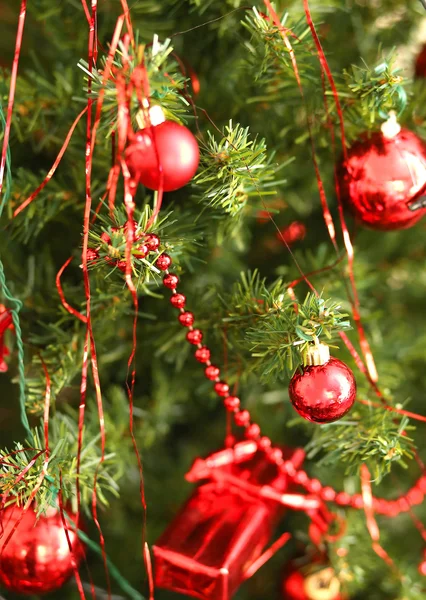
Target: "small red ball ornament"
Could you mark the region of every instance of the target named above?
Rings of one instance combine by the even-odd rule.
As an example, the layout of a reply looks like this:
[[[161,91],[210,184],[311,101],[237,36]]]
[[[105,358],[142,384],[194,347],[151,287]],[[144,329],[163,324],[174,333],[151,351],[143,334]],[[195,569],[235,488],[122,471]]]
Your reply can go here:
[[[304,418],[315,423],[328,423],[338,420],[348,412],[354,403],[356,395],[356,383],[353,373],[346,364],[335,358],[329,356],[329,348],[324,344],[320,344],[309,349],[307,357],[308,365],[303,368],[302,372],[297,371],[292,377],[289,388],[290,399],[295,409]]]
[[[71,526],[67,525],[69,538],[74,552],[70,552],[61,516],[59,511],[52,509],[37,519],[35,511],[30,507],[24,514],[22,508],[15,505],[1,511],[0,515],[3,528],[0,544],[0,584],[14,593],[37,595],[51,592],[60,588],[74,573],[72,562],[73,556],[78,566],[84,555],[84,547]],[[22,516],[22,520],[5,546],[5,542],[13,528]],[[75,515],[69,515],[75,523],[76,519]]]
[[[126,162],[132,177],[146,187],[153,190],[159,190],[162,179],[164,191],[174,191],[186,185],[196,173],[199,161],[199,148],[195,137],[186,127],[175,122],[166,120],[160,124],[143,129],[136,133],[135,139],[127,149],[125,154]]]
[[[410,228],[426,214],[426,207],[411,211],[409,207],[423,193],[426,186],[426,144],[412,132],[406,129],[401,129],[395,121],[390,124],[395,126],[390,131],[386,128],[388,121],[379,132],[355,142],[348,152],[347,160],[343,161],[339,170],[339,181],[342,198],[359,221],[368,227],[379,230],[392,230]]]

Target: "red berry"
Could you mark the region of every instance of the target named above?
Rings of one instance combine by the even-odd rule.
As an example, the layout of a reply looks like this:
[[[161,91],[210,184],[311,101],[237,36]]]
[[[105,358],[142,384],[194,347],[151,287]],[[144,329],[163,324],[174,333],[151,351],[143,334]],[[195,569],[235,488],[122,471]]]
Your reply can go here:
[[[258,442],[258,446],[261,450],[265,451],[269,449],[270,448],[272,443],[270,439],[266,436],[263,436]]]
[[[106,232],[103,232],[100,237],[103,242],[109,245],[111,243],[111,239],[110,235]]]
[[[98,259],[99,258],[99,254],[97,250],[96,249],[88,248],[87,253],[87,262],[92,262]]]
[[[268,453],[268,457],[271,462],[276,463],[280,463],[282,460],[283,454],[280,448],[274,447],[273,449],[272,447]]]
[[[307,486],[307,490],[312,493],[315,494],[319,494],[322,489],[322,485],[320,481],[317,479],[313,479],[308,482]]]
[[[178,318],[181,325],[188,327],[192,326],[194,322],[194,316],[192,312],[184,312],[180,314]]]
[[[203,335],[200,329],[194,329],[193,330],[188,332],[186,336],[186,339],[192,344],[196,345],[200,344],[203,338]]]
[[[324,487],[321,491],[321,497],[326,501],[334,501],[336,497],[336,493],[334,489],[328,486]]]
[[[214,386],[215,391],[218,395],[222,397],[226,397],[229,393],[229,386],[226,382],[220,381],[221,382],[217,382]]]
[[[351,499],[350,495],[345,492],[341,492],[339,493],[338,493],[335,499],[335,502],[340,505],[343,506],[349,505],[351,503]]]
[[[259,436],[261,431],[259,425],[255,423],[253,423],[245,430],[245,435],[247,439],[257,439]]]
[[[224,399],[224,405],[227,410],[232,411],[233,411],[239,408],[240,404],[240,400],[238,397],[234,396],[229,396]]]
[[[289,388],[290,399],[295,409],[303,418],[316,423],[327,423],[335,421],[341,418],[351,409],[356,397],[356,383],[353,373],[345,363],[332,357],[325,364],[305,367],[302,372],[297,371],[292,377]]]
[[[195,352],[195,358],[201,363],[206,363],[210,358],[211,353],[209,349],[205,346],[201,347],[203,348],[198,348]]]
[[[179,282],[179,281],[178,277],[174,274],[170,273],[163,278],[163,283],[167,288],[171,289],[175,289],[177,286]]]
[[[147,246],[144,244],[141,245],[136,248],[136,252],[134,252],[134,256],[139,259],[143,259],[144,258],[149,254],[149,250]]]
[[[239,426],[243,427],[248,425],[250,421],[250,415],[249,411],[245,410],[238,412],[234,414],[234,420],[236,425]]]
[[[170,301],[172,305],[176,308],[182,308],[185,306],[186,298],[183,294],[176,293],[171,296]]]
[[[156,267],[163,271],[167,270],[170,266],[172,262],[172,260],[170,256],[166,254],[161,254],[157,259],[155,263]]]
[[[210,365],[206,367],[205,372],[206,377],[211,380],[214,380],[218,378],[220,373],[220,369],[216,366],[212,365]]]
[[[295,476],[294,479],[295,483],[302,485],[308,484],[309,478],[306,472],[304,471],[298,471]]]
[[[153,234],[152,234],[147,237],[147,238],[145,242],[146,246],[148,247],[150,251],[155,251],[159,248],[160,244],[160,239],[157,235]]]

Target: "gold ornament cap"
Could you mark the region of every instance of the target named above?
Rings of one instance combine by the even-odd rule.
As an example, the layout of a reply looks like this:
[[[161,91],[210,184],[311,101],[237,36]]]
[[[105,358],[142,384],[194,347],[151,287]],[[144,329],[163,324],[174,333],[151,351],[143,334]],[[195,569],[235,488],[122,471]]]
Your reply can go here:
[[[328,567],[309,575],[305,578],[304,587],[304,592],[309,600],[337,600],[340,592],[340,582],[335,573],[332,567]]]
[[[395,111],[390,111],[388,120],[382,124],[381,129],[382,133],[385,138],[391,139],[395,137],[399,134],[401,130],[401,126],[399,125]]]
[[[310,346],[307,351],[305,361],[305,366],[320,366],[326,364],[330,359],[330,353],[329,346],[325,344],[321,343],[317,343],[313,346]]]

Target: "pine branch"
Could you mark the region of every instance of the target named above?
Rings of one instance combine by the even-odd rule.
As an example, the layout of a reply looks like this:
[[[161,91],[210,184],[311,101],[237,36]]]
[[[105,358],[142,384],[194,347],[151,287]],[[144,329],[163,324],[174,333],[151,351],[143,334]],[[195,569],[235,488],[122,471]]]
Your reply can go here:
[[[284,163],[278,167],[274,162],[274,153],[268,157],[265,140],[256,138],[251,141],[249,128],[243,128],[238,124],[234,125],[231,120],[219,142],[209,131],[207,143],[203,145],[199,171],[194,180],[196,186],[196,196],[199,201],[215,209],[220,209],[221,213],[234,217],[240,214],[252,197],[258,198],[258,203],[261,207],[261,199],[266,196],[275,195],[276,191],[271,189],[285,182],[285,180],[277,181],[275,176],[278,170],[285,166]]]
[[[390,473],[394,462],[407,469],[408,461],[414,457],[414,441],[408,434],[416,428],[409,425],[408,417],[395,418],[395,414],[384,410],[370,408],[358,403],[348,416],[338,422],[315,429],[313,437],[307,446],[308,458],[317,459],[318,464],[328,466],[335,463],[336,459],[347,464],[346,474],[358,473],[359,465],[364,463],[368,466],[376,483],[380,482],[384,476]]]

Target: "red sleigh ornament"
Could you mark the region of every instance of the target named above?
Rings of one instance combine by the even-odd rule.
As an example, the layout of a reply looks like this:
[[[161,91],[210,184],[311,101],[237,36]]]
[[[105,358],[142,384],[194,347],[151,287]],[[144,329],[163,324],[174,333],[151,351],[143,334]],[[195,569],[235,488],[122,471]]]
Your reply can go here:
[[[292,493],[291,483],[287,476],[268,460],[266,454],[259,450],[255,441],[246,441],[211,455],[205,459],[196,459],[186,478],[192,482],[201,482],[160,539],[153,548],[155,559],[155,586],[206,600],[229,600],[240,584],[252,575],[289,539],[290,535],[286,533],[269,548],[265,550],[272,536],[275,525],[287,507],[306,511],[311,516],[319,510],[321,502],[317,497]],[[304,459],[304,452],[300,449],[283,451],[287,460],[292,462],[295,469],[299,469]]]

